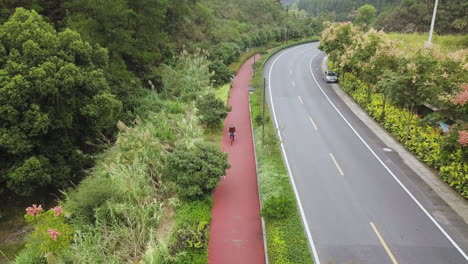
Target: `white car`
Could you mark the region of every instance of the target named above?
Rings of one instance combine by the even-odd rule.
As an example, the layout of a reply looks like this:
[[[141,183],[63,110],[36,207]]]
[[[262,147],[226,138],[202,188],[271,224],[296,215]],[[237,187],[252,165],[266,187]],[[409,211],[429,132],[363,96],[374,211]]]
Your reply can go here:
[[[325,82],[330,83],[338,83],[338,74],[332,71],[325,71],[324,74],[324,78],[323,78]]]

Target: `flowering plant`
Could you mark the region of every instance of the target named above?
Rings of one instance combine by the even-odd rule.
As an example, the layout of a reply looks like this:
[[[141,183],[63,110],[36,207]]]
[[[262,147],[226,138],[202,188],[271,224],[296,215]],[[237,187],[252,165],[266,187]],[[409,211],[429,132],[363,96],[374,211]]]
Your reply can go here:
[[[72,228],[66,222],[64,209],[60,206],[57,206],[47,211],[44,211],[41,205],[34,204],[30,207],[26,208],[25,220],[35,228],[31,235],[27,245],[28,247],[32,247],[43,255],[49,253],[55,254],[69,247],[73,232]]]

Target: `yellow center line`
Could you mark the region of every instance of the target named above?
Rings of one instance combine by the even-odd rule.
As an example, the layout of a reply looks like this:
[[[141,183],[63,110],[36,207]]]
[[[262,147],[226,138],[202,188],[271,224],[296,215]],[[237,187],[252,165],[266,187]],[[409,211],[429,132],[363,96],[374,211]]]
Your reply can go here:
[[[398,264],[394,256],[387,245],[380,233],[373,222],[370,222],[370,224],[377,236],[383,246],[390,258],[393,264]]]
[[[298,96],[299,100],[300,100],[301,104],[304,104],[300,96]]]
[[[309,115],[309,119],[310,121],[313,125],[315,129],[315,130],[319,130],[318,129],[315,123],[311,117]]]
[[[330,155],[336,166],[342,176],[344,176],[344,174],[342,170],[336,160],[332,153],[330,153]]]

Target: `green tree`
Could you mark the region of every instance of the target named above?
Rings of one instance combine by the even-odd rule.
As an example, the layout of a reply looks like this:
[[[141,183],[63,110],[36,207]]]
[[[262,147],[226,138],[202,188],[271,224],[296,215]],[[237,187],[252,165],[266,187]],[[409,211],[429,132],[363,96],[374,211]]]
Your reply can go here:
[[[413,57],[400,60],[398,70],[390,73],[387,72],[381,82],[386,82],[387,89],[390,100],[396,105],[407,110],[407,121],[405,141],[407,141],[410,135],[411,122],[413,121],[415,107],[429,101],[433,100],[440,92],[440,88],[435,85],[434,78],[431,73],[437,64],[437,61],[423,50],[421,50]]]
[[[376,18],[376,11],[375,7],[369,4],[367,4],[362,6],[358,9],[358,13],[356,18],[354,21],[355,24],[363,26],[364,28],[368,28],[372,25]]]
[[[222,101],[217,98],[213,93],[208,93],[208,94],[201,96],[197,101],[196,105],[200,112],[201,117],[200,119],[201,123],[209,127],[215,127],[220,124],[220,123],[227,115],[227,108]]]
[[[36,12],[18,8],[8,21],[0,26],[0,155],[0,186],[21,195],[30,195],[35,191],[46,186],[65,187],[69,182],[77,180],[81,170],[91,165],[91,160],[86,155],[96,150],[88,144],[111,129],[122,104],[109,93],[109,88],[102,69],[107,65],[107,51],[99,46],[82,41],[79,34],[69,29],[59,33]]]
[[[327,53],[331,61],[339,65],[341,69],[348,70],[345,66],[347,65],[346,61],[352,59],[352,57],[345,57],[345,63],[341,65],[342,61],[342,55],[345,54],[345,51],[352,46],[356,38],[360,37],[363,33],[355,26],[348,22],[346,23],[324,23],[325,28],[322,33],[319,49]]]
[[[227,83],[231,81],[231,77],[233,73],[222,61],[218,60],[215,60],[210,63],[209,68],[210,72],[213,74],[212,79],[215,83],[215,85],[221,85]]]
[[[190,148],[182,147],[178,148],[172,153],[168,157],[166,164],[166,176],[176,184],[176,190],[180,197],[187,200],[194,199],[201,199],[210,194],[216,187],[221,176],[225,175],[225,170],[230,167],[227,161],[227,154],[220,151],[218,146],[210,143],[196,143],[194,147]]]
[[[173,97],[181,97],[185,100],[191,100],[196,98],[198,92],[199,92],[210,85],[211,72],[209,70],[209,62],[207,59],[205,54],[199,52],[195,54],[190,54],[184,50],[177,59],[176,65],[163,65],[161,70],[163,89],[165,94],[168,98]]]

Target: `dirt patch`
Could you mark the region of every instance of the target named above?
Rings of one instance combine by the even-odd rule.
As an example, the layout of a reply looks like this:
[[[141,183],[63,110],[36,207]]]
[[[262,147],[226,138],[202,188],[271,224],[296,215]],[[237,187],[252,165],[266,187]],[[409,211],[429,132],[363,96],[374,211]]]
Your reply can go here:
[[[175,225],[175,221],[174,217],[175,213],[174,209],[170,206],[166,205],[163,209],[163,215],[159,222],[158,228],[156,230],[156,237],[161,241],[167,243],[169,242],[170,236]]]

